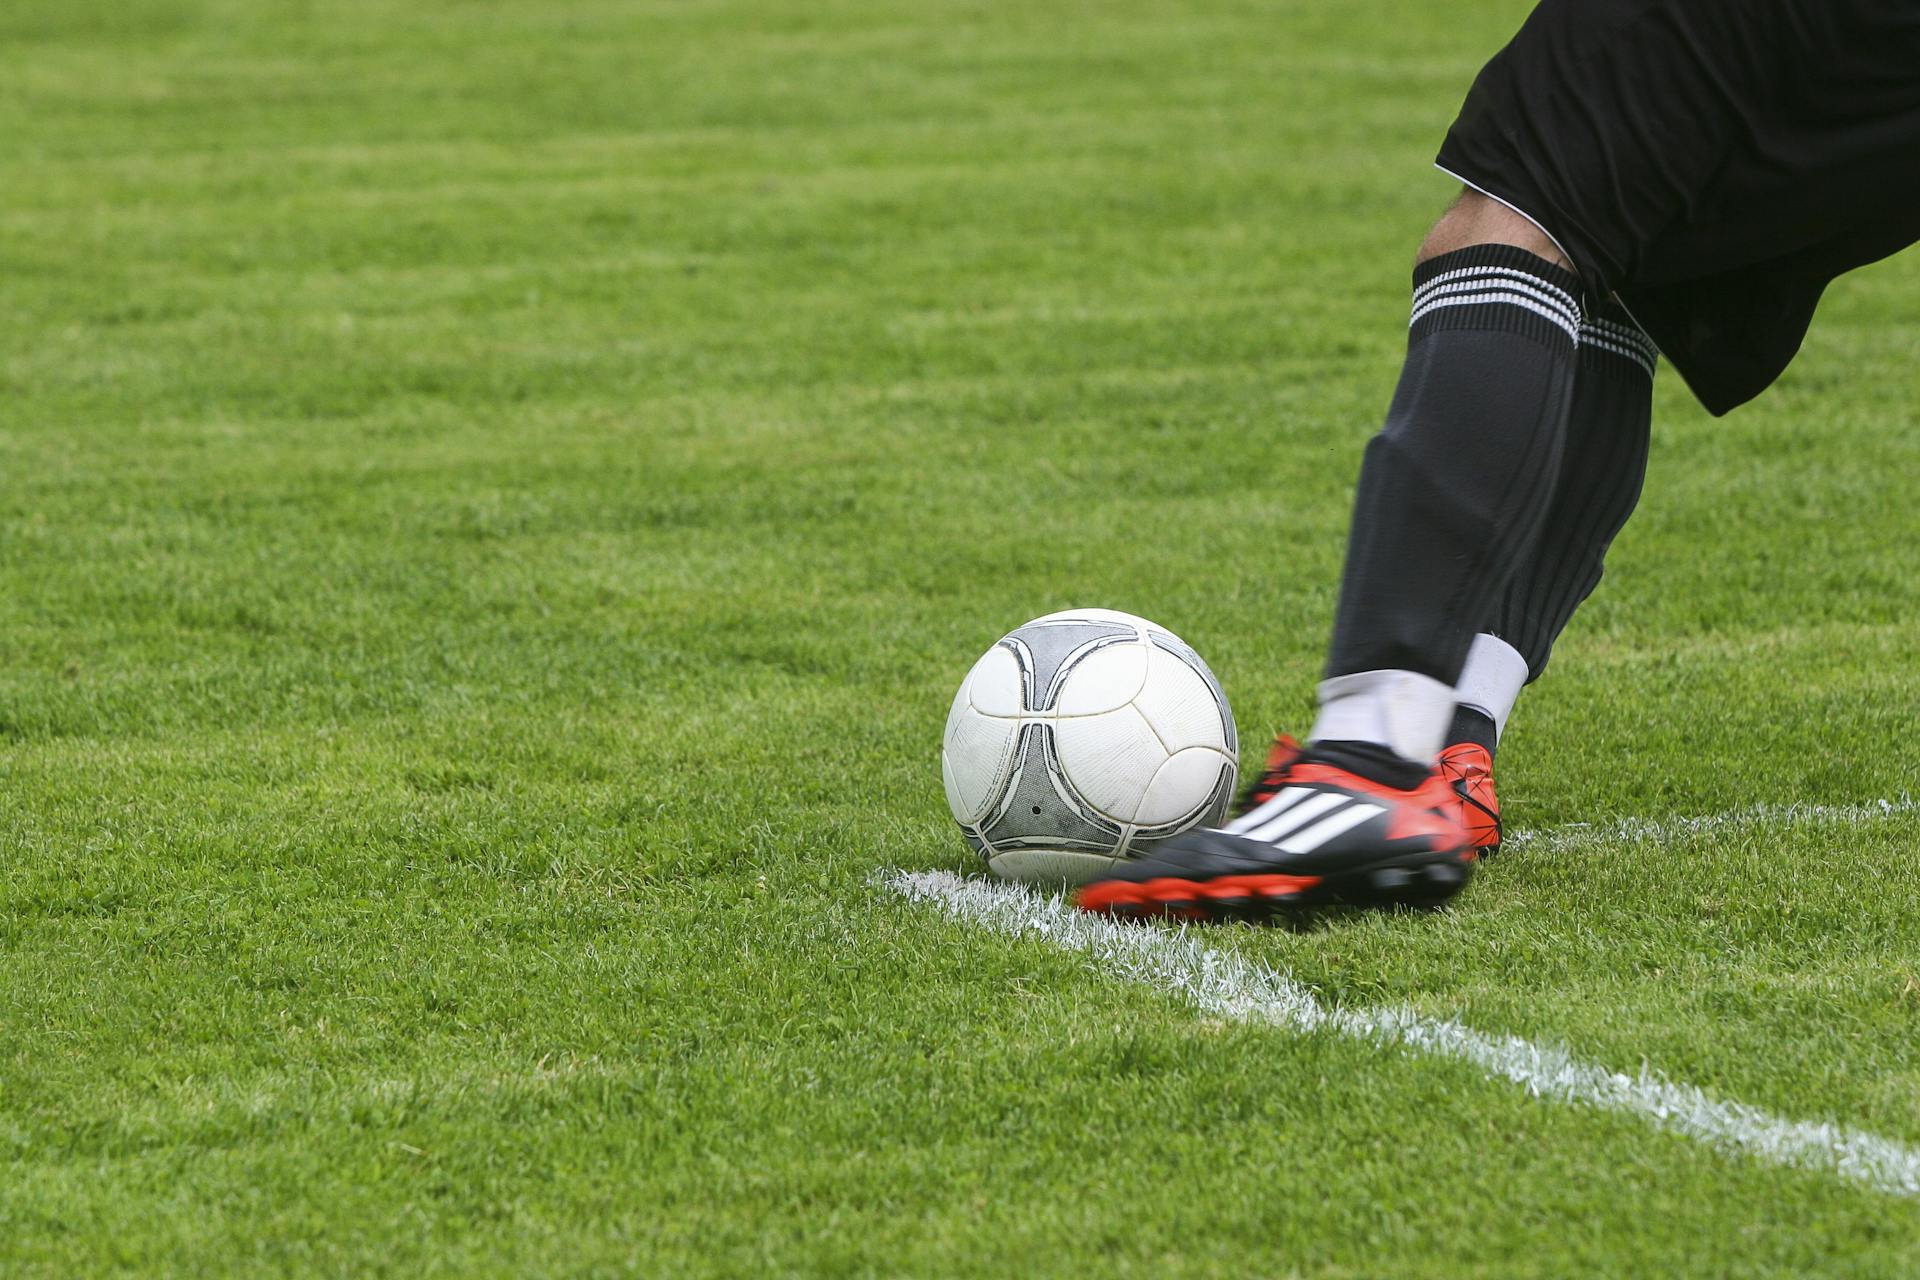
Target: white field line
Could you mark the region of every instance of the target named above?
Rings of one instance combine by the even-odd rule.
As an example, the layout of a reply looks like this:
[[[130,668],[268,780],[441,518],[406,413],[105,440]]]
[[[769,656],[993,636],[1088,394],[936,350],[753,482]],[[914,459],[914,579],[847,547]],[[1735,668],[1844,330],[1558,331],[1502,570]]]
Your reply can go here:
[[[1178,995],[1205,1013],[1302,1032],[1327,1031],[1392,1047],[1466,1061],[1493,1078],[1505,1078],[1539,1098],[1636,1115],[1663,1129],[1772,1163],[1827,1172],[1894,1195],[1920,1196],[1920,1150],[1883,1137],[1824,1123],[1787,1120],[1741,1103],[1716,1099],[1695,1086],[1672,1082],[1644,1067],[1638,1075],[1625,1075],[1577,1060],[1562,1048],[1477,1031],[1453,1021],[1430,1018],[1402,1005],[1359,1009],[1326,1006],[1308,989],[1283,974],[1205,945],[1193,931],[1128,924],[1080,912],[1059,899],[1003,882],[959,877],[947,872],[897,870],[881,874],[879,884],[915,902],[931,904],[953,918],[1013,937],[1035,936],[1096,958],[1102,971]]]
[[[1510,832],[1503,839],[1503,848],[1550,852],[1574,849],[1594,844],[1646,841],[1662,842],[1694,835],[1761,827],[1804,826],[1828,824],[1857,825],[1920,812],[1920,800],[1906,795],[1848,806],[1804,803],[1764,803],[1714,814],[1663,819],[1627,818],[1601,824],[1572,824],[1544,830]]]

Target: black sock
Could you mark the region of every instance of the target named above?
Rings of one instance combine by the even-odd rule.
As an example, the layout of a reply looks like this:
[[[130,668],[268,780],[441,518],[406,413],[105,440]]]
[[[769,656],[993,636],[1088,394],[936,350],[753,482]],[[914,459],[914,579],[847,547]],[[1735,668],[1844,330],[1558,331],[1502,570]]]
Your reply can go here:
[[[1647,464],[1655,348],[1616,303],[1594,310],[1582,327],[1567,437],[1553,499],[1530,553],[1516,569],[1491,614],[1495,621],[1488,629],[1512,645],[1528,662],[1529,679],[1537,679],[1545,668],[1554,643],[1578,607],[1600,582],[1606,551],[1638,502]]]
[[[1327,763],[1378,783],[1402,790],[1411,790],[1419,786],[1431,772],[1429,764],[1406,760],[1385,746],[1365,741],[1317,740],[1305,747],[1300,757],[1301,761]]]
[[[1491,755],[1496,755],[1498,736],[1496,723],[1490,716],[1477,708],[1457,704],[1446,738],[1446,744],[1450,746],[1466,743],[1478,744]]]
[[[1382,431],[1369,443],[1360,478],[1327,671],[1329,677],[1383,669],[1410,670],[1449,684],[1457,682],[1471,640],[1537,536],[1561,461],[1574,376],[1578,281],[1571,273],[1516,247],[1483,244],[1434,258],[1416,268],[1413,316],[1405,365]]]

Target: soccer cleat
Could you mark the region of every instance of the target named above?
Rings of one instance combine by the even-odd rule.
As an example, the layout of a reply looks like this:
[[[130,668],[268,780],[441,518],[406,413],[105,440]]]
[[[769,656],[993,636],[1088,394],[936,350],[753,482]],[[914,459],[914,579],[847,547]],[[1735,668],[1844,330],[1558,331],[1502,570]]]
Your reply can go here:
[[[1221,830],[1201,829],[1169,839],[1077,891],[1074,901],[1084,910],[1131,917],[1166,916],[1189,919],[1257,919],[1271,911],[1335,904],[1432,907],[1450,900],[1471,878],[1476,852],[1457,815],[1460,803],[1449,783],[1435,770],[1409,790],[1378,783],[1316,756],[1310,748],[1270,769],[1249,792],[1253,804]]]
[[[1502,827],[1492,773],[1492,757],[1485,748],[1475,743],[1463,742],[1448,747],[1438,756],[1437,771],[1454,792],[1457,814],[1479,856],[1485,857],[1497,852],[1502,841]]]
[[[1277,736],[1269,751],[1263,771],[1238,798],[1230,816],[1236,819],[1269,800],[1285,785],[1286,772],[1304,751],[1299,742],[1289,735],[1282,734]]]

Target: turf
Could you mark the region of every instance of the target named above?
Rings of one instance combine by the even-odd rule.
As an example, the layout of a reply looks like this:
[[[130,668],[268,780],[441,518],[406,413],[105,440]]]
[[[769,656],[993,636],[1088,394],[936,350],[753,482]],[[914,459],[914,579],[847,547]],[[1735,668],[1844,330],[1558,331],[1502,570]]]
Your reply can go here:
[[[0,648],[0,1274],[1909,1276],[1920,1268],[1920,1203],[1719,1153],[1629,1119],[1545,1103],[1458,1065],[1209,1020],[1044,945],[977,934],[876,891],[878,868],[970,866],[940,796],[935,744],[951,689],[977,651],[1024,618],[1076,603],[1133,609],[1180,630],[1221,673],[1250,746],[1307,715],[1357,460],[1394,377],[1412,243],[1450,191],[1426,164],[1465,84],[1524,4],[737,2],[13,0],[0,11]],[[1787,802],[1866,803],[1917,789],[1920,261],[1910,254],[1838,283],[1797,366],[1767,399],[1715,421],[1663,377],[1650,489],[1595,598],[1518,714],[1501,769],[1515,828],[1594,822],[1594,838],[1516,847],[1443,917],[1339,920],[1313,932],[1222,930],[1218,941],[1356,1005],[1389,1000],[1681,1078],[1792,1118],[1831,1119],[1920,1144],[1920,817],[1735,821],[1678,838],[1606,835],[1605,824]]]

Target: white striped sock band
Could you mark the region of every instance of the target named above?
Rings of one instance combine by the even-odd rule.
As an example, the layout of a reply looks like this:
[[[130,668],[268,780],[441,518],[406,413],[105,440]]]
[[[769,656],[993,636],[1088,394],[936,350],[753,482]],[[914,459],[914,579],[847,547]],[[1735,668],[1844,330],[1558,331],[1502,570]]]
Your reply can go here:
[[[1431,291],[1462,281],[1488,281],[1496,284],[1511,281],[1550,297],[1554,303],[1577,318],[1579,313],[1578,299],[1570,292],[1534,274],[1512,268],[1489,266],[1473,266],[1444,271],[1421,283],[1413,290],[1413,301],[1416,308]]]
[[[1414,288],[1410,327],[1447,309],[1470,306],[1511,305],[1541,316],[1577,342],[1581,321],[1579,300],[1569,291],[1535,274],[1514,268],[1488,265],[1464,267],[1442,271]]]
[[[1597,317],[1588,319],[1582,326],[1576,340],[1580,345],[1606,351],[1636,362],[1650,377],[1654,374],[1658,356],[1658,349],[1644,332],[1636,327]]]

